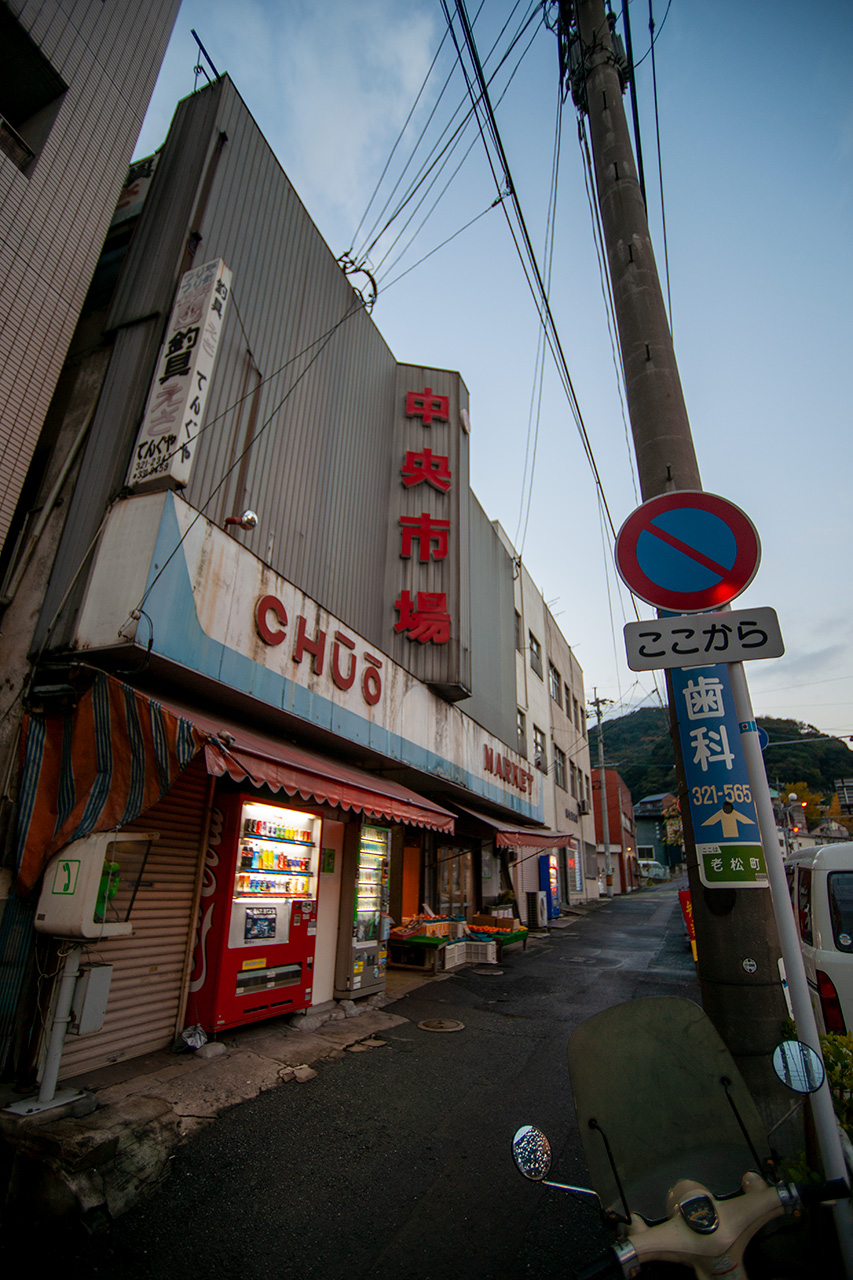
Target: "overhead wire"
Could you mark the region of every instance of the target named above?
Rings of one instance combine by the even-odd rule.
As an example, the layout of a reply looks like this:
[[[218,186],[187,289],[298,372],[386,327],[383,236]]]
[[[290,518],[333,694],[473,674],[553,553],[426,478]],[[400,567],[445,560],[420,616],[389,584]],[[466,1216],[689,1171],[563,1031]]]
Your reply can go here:
[[[662,236],[664,252],[664,262],[667,298],[667,309],[671,335],[673,330],[672,305],[665,204],[660,136],[660,126],[655,49],[656,40],[654,34],[653,0],[649,0],[649,26],[651,39],[650,48],[652,71],[654,112],[660,200],[661,207]]]
[[[464,101],[457,106],[439,138],[419,170],[413,185],[401,201],[380,232],[361,254],[369,254],[426,180],[430,179],[421,199],[433,189],[441,172],[462,140],[472,117],[476,117],[476,102],[471,98],[471,105],[443,147],[439,150],[439,145],[464,105]],[[535,10],[519,29],[490,77],[490,84],[505,64],[535,15]],[[418,235],[477,142],[474,138],[430,211],[424,218],[412,240]],[[418,212],[416,206],[390,245],[386,246],[376,268],[377,272]],[[499,101],[503,98],[537,34],[535,30],[529,42],[520,56],[501,93]],[[411,241],[386,270],[391,270],[411,245]],[[448,76],[442,89],[443,94],[453,75],[453,68]],[[492,46],[489,56],[493,53],[497,45],[497,40]],[[448,26],[448,31],[452,36],[452,29]]]
[[[335,334],[345,322],[361,310],[361,300],[356,298],[338,322],[327,332],[321,345],[294,380],[285,393],[240,453],[223,473],[195,514],[173,549],[163,562],[143,593],[135,609],[131,611],[124,626],[138,618],[153,590],[194,526],[203,516],[205,511],[231,474],[240,464],[245,456],[271,425],[283,406],[325,350]]]
[[[490,120],[490,129],[509,187],[511,199],[501,204],[530,292],[546,332],[548,344],[553,354],[560,378],[563,384],[588,463],[590,467],[614,537],[616,531],[609,508],[595,457],[577,400],[566,360],[537,261],[494,116],[482,68],[468,21],[463,0],[455,0],[480,90],[483,108]],[[509,216],[507,204],[511,204],[519,225],[518,235]],[[519,243],[519,234],[524,246]]]
[[[532,502],[534,473],[541,415],[545,362],[545,343],[541,325],[537,334],[537,344],[531,395],[523,472],[522,477],[518,523],[514,541],[520,555],[523,554]],[[562,113],[563,97],[558,83],[555,134],[543,256],[546,275],[546,286],[550,290],[553,265],[556,218],[556,209],[562,134]],[[535,432],[533,428],[534,401],[536,406]],[[524,514],[525,504],[525,486],[527,486],[526,515]],[[533,434],[533,446],[531,458],[531,434]]]
[[[476,136],[469,145],[439,194],[405,247],[400,252],[395,260],[385,268],[389,274],[406,253],[431,217],[476,144]],[[377,278],[381,284],[385,278],[381,275],[381,267],[416,215],[416,207],[385,251],[384,256],[377,266]],[[428,194],[433,188],[456,146],[461,142],[464,130],[459,132],[441,164],[423,194]],[[497,102],[501,102],[535,38],[535,31],[528,44],[521,54]],[[498,204],[509,193],[503,192],[484,212],[488,212]],[[466,118],[466,123],[475,113],[473,108]]]

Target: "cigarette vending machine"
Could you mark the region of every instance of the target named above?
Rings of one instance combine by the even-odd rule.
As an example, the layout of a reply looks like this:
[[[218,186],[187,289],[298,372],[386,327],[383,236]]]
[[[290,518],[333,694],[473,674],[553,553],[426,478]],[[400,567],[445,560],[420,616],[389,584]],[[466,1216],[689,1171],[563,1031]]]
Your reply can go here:
[[[217,846],[212,835],[200,908],[200,919],[187,1013],[187,1025],[200,1024],[208,1033],[310,1007],[316,934],[318,874],[321,819],[315,815],[237,795],[223,795],[217,802],[222,815],[221,837]]]
[[[345,838],[340,915],[341,923],[335,977],[335,995],[338,999],[384,991],[387,962],[390,839],[391,830],[366,824],[359,826],[350,824]]]

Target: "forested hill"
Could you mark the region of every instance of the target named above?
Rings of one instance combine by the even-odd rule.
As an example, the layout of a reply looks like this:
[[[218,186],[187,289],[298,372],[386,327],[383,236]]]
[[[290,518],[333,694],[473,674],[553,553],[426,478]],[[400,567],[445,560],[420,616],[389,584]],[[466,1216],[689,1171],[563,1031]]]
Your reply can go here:
[[[642,708],[630,714],[604,722],[605,765],[617,769],[629,788],[635,803],[646,795],[677,790],[668,712],[660,709]],[[804,782],[830,802],[837,778],[853,778],[853,751],[839,739],[812,741],[823,736],[815,727],[794,720],[758,717],[758,724],[766,730],[770,741],[765,753],[765,763],[771,785]],[[589,733],[591,765],[598,765],[598,730],[594,726]],[[773,746],[773,742],[788,743],[794,740],[792,745]]]

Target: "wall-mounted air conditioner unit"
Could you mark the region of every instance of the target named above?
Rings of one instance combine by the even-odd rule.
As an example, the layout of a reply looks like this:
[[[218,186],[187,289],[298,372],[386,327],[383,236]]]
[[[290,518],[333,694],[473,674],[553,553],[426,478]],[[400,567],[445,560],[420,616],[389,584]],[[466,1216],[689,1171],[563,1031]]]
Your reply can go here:
[[[578,810],[580,815],[588,815],[590,811],[589,801],[582,799],[578,803]]]

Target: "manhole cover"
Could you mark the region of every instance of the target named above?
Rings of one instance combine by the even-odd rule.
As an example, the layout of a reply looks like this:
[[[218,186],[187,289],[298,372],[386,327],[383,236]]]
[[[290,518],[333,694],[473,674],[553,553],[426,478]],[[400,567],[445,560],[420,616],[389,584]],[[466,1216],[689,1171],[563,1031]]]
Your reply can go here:
[[[501,968],[493,967],[484,968],[476,968],[472,971],[477,975],[486,976],[501,976],[504,972]]]
[[[430,1019],[422,1021],[418,1024],[419,1029],[431,1032],[456,1032],[464,1029],[464,1024],[456,1020],[438,1019]]]

